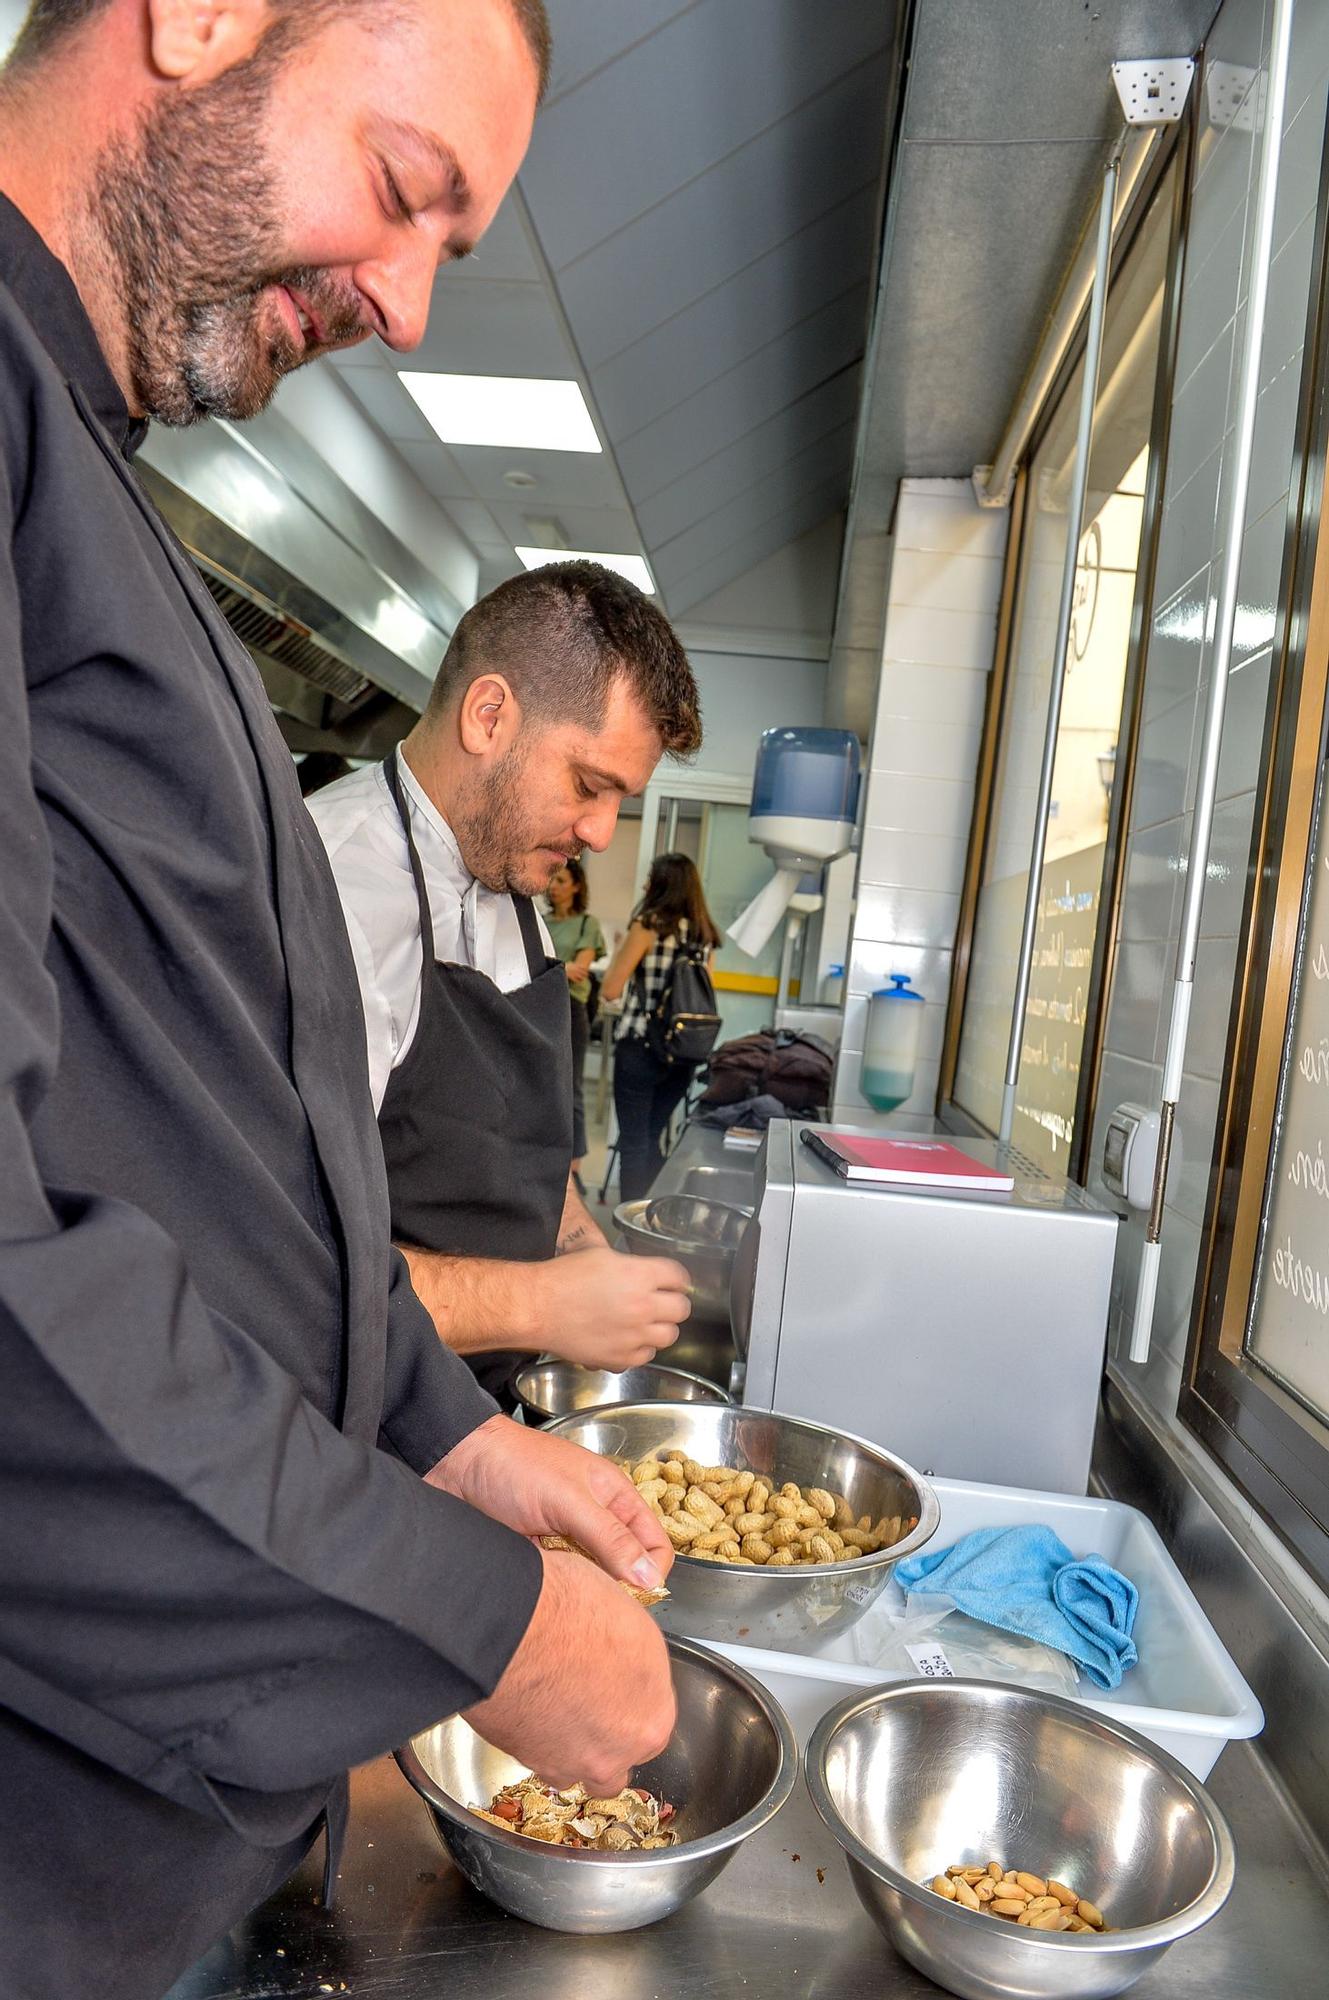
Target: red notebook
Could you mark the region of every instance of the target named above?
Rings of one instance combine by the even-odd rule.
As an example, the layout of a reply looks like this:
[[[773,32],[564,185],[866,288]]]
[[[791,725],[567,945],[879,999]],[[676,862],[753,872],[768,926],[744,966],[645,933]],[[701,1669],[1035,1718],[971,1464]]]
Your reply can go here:
[[[875,1182],[909,1186],[951,1187],[979,1191],[1010,1192],[1014,1186],[1014,1175],[978,1162],[953,1145],[933,1138],[864,1138],[806,1129],[801,1134],[803,1141],[842,1177],[852,1182]]]

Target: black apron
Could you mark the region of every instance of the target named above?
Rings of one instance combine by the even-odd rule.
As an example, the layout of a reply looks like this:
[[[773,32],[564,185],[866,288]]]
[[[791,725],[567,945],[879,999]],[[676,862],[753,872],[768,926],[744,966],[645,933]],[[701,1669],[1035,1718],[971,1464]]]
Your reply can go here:
[[[529,984],[506,994],[475,968],[436,961],[430,905],[394,751],[383,768],[404,829],[418,902],[423,965],[420,1003],[415,1033],[404,1060],[392,1071],[378,1117],[389,1181],[393,1241],[443,1254],[534,1262],[554,1256],[572,1160],[572,1071],[568,984],[561,961],[546,957],[531,899],[512,896],[531,977]],[[528,1356],[507,1350],[465,1357],[479,1382],[509,1410],[515,1406],[509,1378]]]

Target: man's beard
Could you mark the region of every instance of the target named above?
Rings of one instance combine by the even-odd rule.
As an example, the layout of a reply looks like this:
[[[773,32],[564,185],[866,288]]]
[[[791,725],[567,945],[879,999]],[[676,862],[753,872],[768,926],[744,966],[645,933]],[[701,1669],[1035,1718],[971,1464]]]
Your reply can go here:
[[[265,408],[283,375],[332,347],[346,344],[364,332],[360,301],[348,285],[316,267],[273,267],[273,248],[283,240],[282,220],[262,139],[274,81],[289,52],[289,38],[274,27],[251,57],[204,87],[166,97],[144,118],[135,139],[112,142],[97,163],[91,217],[114,267],[125,315],[131,383],[141,409],[169,425],[187,425],[210,415],[245,420]],[[297,340],[265,287],[285,284],[306,299],[320,327],[321,344]]]
[[[498,767],[469,781],[450,806],[450,819],[465,865],[482,886],[494,892],[532,896],[543,893],[565,858],[561,850],[557,859],[550,857],[546,865],[535,863],[528,858],[539,844],[534,837],[523,800],[528,761],[527,752],[515,748]]]

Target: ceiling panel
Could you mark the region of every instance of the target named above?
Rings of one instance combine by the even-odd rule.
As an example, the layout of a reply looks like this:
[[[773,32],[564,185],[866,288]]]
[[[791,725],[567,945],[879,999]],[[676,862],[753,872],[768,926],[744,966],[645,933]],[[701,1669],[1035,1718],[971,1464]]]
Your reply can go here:
[[[690,0],[550,0],[556,51],[550,92],[520,184],[473,258],[439,276],[429,335],[407,365],[427,370],[582,379],[607,449],[598,456],[443,446],[395,377],[402,360],[374,345],[338,361],[348,387],[482,556],[487,578],[513,570],[512,544],[544,538],[531,519],[574,546],[641,552],[692,601],[710,594],[846,504],[853,416],[882,198],[881,179],[896,76],[895,35],[901,0]],[[818,559],[833,566],[838,537],[824,537]],[[515,490],[504,476],[516,471],[535,483]]]
[[[490,502],[490,511],[509,545],[544,545],[543,538],[533,531],[529,517],[554,519],[562,529],[562,546],[593,552],[636,553],[639,547],[639,540],[631,513],[626,507],[602,508],[581,508],[563,504],[553,507],[532,506],[528,500],[514,495],[508,502]]]
[[[635,498],[647,497],[714,452],[776,414],[861,356],[865,335],[867,279],[818,310],[797,327],[615,447],[629,493]]]
[[[437,440],[426,443],[403,442],[398,445],[398,450],[429,491],[440,499],[475,498],[475,490],[468,476],[457,464],[450,451]]]
[[[598,365],[809,224],[880,172],[890,70],[884,57],[867,64],[656,207],[642,220],[557,273],[557,285],[584,361],[593,372]],[[535,225],[543,237],[548,212],[573,196],[562,191],[534,162],[523,171],[522,183]],[[859,253],[866,270],[873,246],[869,240]]]
[[[577,179],[579,199],[538,212],[539,235],[557,271],[788,116],[791,111],[881,50],[881,9],[859,3],[810,8],[780,0],[703,0],[595,75],[592,81],[548,107],[537,126],[525,180],[563,185]],[[587,131],[592,120],[597,154],[614,164],[612,173],[586,175]]]
[[[785,508],[793,507],[806,490],[822,487],[831,476],[847,480],[852,449],[852,428],[844,426],[787,461],[766,479],[750,487],[723,506],[697,520],[673,538],[656,544],[656,556],[665,575],[684,575],[742,536],[749,528]]]
[[[512,551],[508,537],[500,532],[487,505],[479,500],[439,495],[449,516],[483,558],[509,558]]]
[[[746,516],[733,519],[729,535],[712,537],[708,548],[694,542],[685,553],[673,558],[668,548],[657,557],[661,579],[671,593],[714,564],[724,564],[733,559],[733,550],[740,550],[739,567],[745,568],[824,518],[842,489],[843,473],[839,466],[818,483],[802,485],[792,499],[787,491],[762,489],[753,495],[753,503]],[[749,553],[759,540],[759,554]]]
[[[694,518],[708,514],[776,469],[791,456],[832,431],[852,426],[857,408],[861,370],[852,366],[721,451],[715,452],[657,494],[637,504],[637,517],[649,543],[657,545],[681,531]]]
[[[576,375],[576,363],[542,284],[471,278],[458,275],[440,282],[427,336],[413,355],[399,357],[396,366],[434,371],[565,379]]]
[[[596,401],[613,435],[628,435],[709,382],[720,368],[737,364],[805,317],[809,301],[834,295],[847,268],[853,270],[871,230],[877,192],[873,183],[694,303],[596,369]]]
[[[466,475],[473,492],[480,498],[506,500],[513,494],[503,475],[514,468],[533,476],[536,484],[520,494],[523,506],[546,513],[556,500],[572,505],[596,507],[622,504],[623,496],[613,459],[607,454],[566,454],[553,452],[496,450],[479,446],[451,446],[453,459]]]
[[[659,31],[678,15],[700,4],[702,0],[576,0],[576,6],[553,7],[554,44],[547,107],[634,45]]]
[[[500,206],[493,222],[469,258],[443,268],[435,284],[435,296],[454,281],[472,277],[543,283],[543,275],[528,235],[519,200],[511,193]]]
[[[346,385],[386,437],[395,444],[410,443],[424,445],[437,442],[437,437],[418,407],[397,378],[393,357],[377,344],[377,366],[349,368],[342,359],[336,362]]]
[[[675,617],[681,617],[733,579],[780,550],[789,541],[818,525],[838,504],[844,488],[838,479],[829,481],[823,490],[810,489],[788,514],[754,528],[751,533],[693,571],[690,576],[669,585],[669,608]]]

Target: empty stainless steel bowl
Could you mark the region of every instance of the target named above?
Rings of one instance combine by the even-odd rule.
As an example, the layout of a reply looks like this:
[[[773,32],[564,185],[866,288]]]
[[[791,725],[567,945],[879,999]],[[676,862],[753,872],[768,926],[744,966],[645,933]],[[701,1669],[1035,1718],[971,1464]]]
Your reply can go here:
[[[751,1218],[748,1210],[699,1196],[681,1194],[622,1203],[615,1210],[614,1221],[628,1250],[634,1254],[671,1257],[686,1268],[693,1285],[692,1311],[695,1319],[719,1322],[728,1327],[730,1287],[735,1252]]]
[[[666,1630],[698,1638],[803,1653],[817,1650],[826,1639],[854,1624],[886,1585],[894,1562],[917,1552],[934,1534],[941,1517],[935,1492],[915,1470],[885,1450],[808,1422],[742,1406],[646,1403],[568,1416],[547,1428],[603,1455],[630,1461],[677,1446],[702,1464],[731,1466],[843,1495],[856,1513],[917,1519],[917,1525],[892,1548],[852,1563],[764,1568],[702,1562],[680,1555],[668,1576],[670,1596],[654,1613]]]
[[[509,1913],[549,1929],[589,1935],[638,1929],[672,1913],[710,1885],[748,1838],[768,1822],[790,1796],[797,1774],[797,1750],[788,1722],[772,1698],[737,1667],[696,1645],[669,1641],[679,1718],[673,1738],[661,1756],[633,1772],[631,1780],[677,1806],[679,1843],[670,1849],[612,1854],[543,1845],[491,1825],[467,1808],[487,1804],[499,1788],[526,1774],[523,1766],[485,1742],[458,1716],[419,1735],[397,1754],[402,1770],[432,1810],[443,1844],[470,1883]]]
[[[540,1360],[519,1370],[513,1385],[527,1419],[538,1425],[573,1412],[609,1405],[657,1400],[729,1403],[728,1392],[712,1382],[683,1370],[652,1364],[619,1372],[589,1368],[561,1360]]]
[[[1217,1914],[1232,1887],[1235,1854],[1225,1821],[1196,1779],[1141,1735],[1065,1699],[994,1683],[958,1680],[898,1683],[842,1702],[824,1716],[808,1744],[806,1781],[815,1806],[846,1854],[851,1878],[862,1903],[902,1956],[940,1986],[966,2000],[1097,2000],[1126,1990],[1173,1944]],[[952,1864],[984,1865],[991,1860],[1063,1882],[1102,1908],[1113,1931],[1091,1936],[1036,1932],[950,1903],[925,1885]]]

